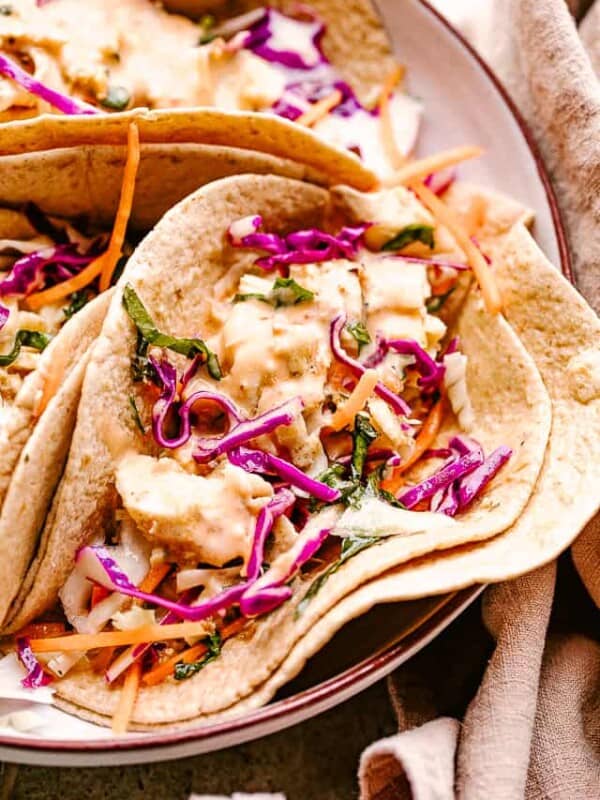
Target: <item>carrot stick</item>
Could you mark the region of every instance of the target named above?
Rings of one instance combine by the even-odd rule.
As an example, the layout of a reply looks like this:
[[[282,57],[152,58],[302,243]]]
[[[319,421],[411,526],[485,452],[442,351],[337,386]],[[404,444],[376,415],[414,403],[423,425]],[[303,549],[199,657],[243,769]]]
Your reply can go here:
[[[171,569],[171,565],[162,561],[152,566],[147,574],[138,587],[142,592],[153,592],[162,582]]]
[[[206,654],[208,648],[204,644],[199,643],[182,652],[176,654],[147,672],[143,677],[142,681],[145,685],[152,686],[156,685],[162,682],[173,673],[176,664],[181,663],[192,663]],[[243,616],[224,627],[220,632],[221,640],[224,641],[240,632],[245,625],[247,621]]]
[[[97,634],[72,634],[59,637],[34,639],[30,641],[33,652],[78,651],[85,651],[98,648],[124,646],[134,644],[142,644],[173,639],[202,636],[206,635],[206,623],[202,621],[177,623],[167,625],[151,624],[128,630],[101,632]]]
[[[411,454],[407,460],[398,466],[393,468],[390,475],[382,481],[381,485],[383,489],[394,494],[403,485],[402,474],[415,463],[432,444],[440,429],[444,414],[444,399],[440,398],[431,409],[415,441],[415,445]]]
[[[296,119],[296,123],[307,127],[311,127],[328,114],[336,106],[342,101],[343,97],[342,93],[337,88],[325,97],[313,104],[309,109]]]
[[[109,288],[112,276],[121,253],[132,208],[136,179],[140,158],[139,132],[136,122],[131,122],[128,129],[127,154],[118,208],[112,233],[107,252],[108,254],[101,275],[99,285],[100,293]]]
[[[409,186],[437,220],[441,224],[448,228],[465,254],[481,289],[486,309],[491,313],[497,313],[501,311],[502,305],[500,294],[492,273],[480,250],[471,240],[457,215],[425,185],[420,181],[410,181]]]
[[[329,427],[334,431],[338,431],[342,429],[347,425],[353,423],[355,417],[363,408],[371,395],[379,379],[378,373],[373,369],[368,369],[363,373],[351,394],[344,403],[337,408],[330,421]]]
[[[451,149],[438,154],[408,163],[397,170],[391,179],[384,181],[388,185],[407,184],[411,181],[425,178],[428,175],[455,165],[464,161],[479,157],[483,152],[482,148],[474,146],[464,146]]]
[[[378,103],[379,114],[384,147],[386,150],[388,158],[393,168],[397,169],[406,162],[406,158],[399,148],[394,135],[390,107],[390,96],[397,85],[404,76],[405,70],[403,66],[397,65],[384,81]]]
[[[136,123],[131,122],[128,131],[128,150],[119,203],[110,240],[106,251],[91,262],[79,273],[71,278],[45,290],[29,295],[26,299],[27,306],[34,311],[45,305],[59,301],[70,294],[83,288],[93,281],[98,275],[102,275],[99,288],[103,292],[110,284],[110,280],[120,256],[132,205],[135,182],[140,155],[139,144],[139,133]]]
[[[131,717],[139,689],[141,672],[141,665],[136,661],[129,669],[125,677],[123,685],[116,710],[113,716],[111,727],[114,734],[122,734],[126,733]]]

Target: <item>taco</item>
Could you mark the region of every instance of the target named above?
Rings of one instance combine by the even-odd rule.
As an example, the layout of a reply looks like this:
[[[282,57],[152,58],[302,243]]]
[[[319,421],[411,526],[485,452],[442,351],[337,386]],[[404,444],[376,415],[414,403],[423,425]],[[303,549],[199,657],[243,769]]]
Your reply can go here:
[[[276,155],[295,155],[295,130],[300,126],[313,129],[317,145],[320,139],[355,155],[356,170],[360,170],[360,158],[371,175],[389,177],[415,145],[422,104],[402,89],[403,69],[396,63],[378,16],[369,0],[355,0],[351,3],[321,0],[301,5],[291,0],[264,6],[256,2],[214,3],[214,14],[198,13],[195,20],[171,12],[149,0],[123,0],[116,5],[99,0],[90,0],[83,6],[75,0],[57,0],[39,5],[32,0],[6,5],[0,20],[0,110],[5,120],[22,120],[7,126],[2,138],[33,150],[59,146],[64,137],[91,136],[108,143],[123,116],[133,109],[152,109],[151,119],[163,119],[170,135],[180,137],[193,108],[219,108],[226,116],[213,113],[216,120],[235,114],[270,130],[270,137],[284,150]],[[229,141],[216,141],[208,128],[202,143],[241,146],[242,128],[232,127]],[[189,141],[199,141],[200,131],[188,125]],[[305,147],[305,158],[311,157],[311,147]],[[0,152],[7,152],[7,145],[0,142]],[[49,111],[62,112],[62,119]]]
[[[550,402],[536,366],[503,316],[485,308],[493,297],[493,277],[474,259],[483,291],[474,283],[447,325],[440,316],[452,288],[460,293],[471,274],[460,242],[465,242],[443,201],[430,202],[438,217],[403,187],[362,196],[343,188],[333,192],[284,178],[247,175],[211,183],[171,210],[137,248],[124,271],[88,365],[69,458],[43,533],[43,545],[6,620],[5,630],[18,633],[18,649],[33,685],[57,675],[56,697],[92,713],[115,716],[115,729],[173,724],[226,710],[266,681],[293,647],[331,606],[364,582],[416,556],[489,538],[508,529],[524,511],[542,464],[550,426]],[[369,214],[360,221],[348,213],[362,204]],[[66,622],[49,622],[41,615],[58,611]],[[500,223],[490,203],[490,226]]]

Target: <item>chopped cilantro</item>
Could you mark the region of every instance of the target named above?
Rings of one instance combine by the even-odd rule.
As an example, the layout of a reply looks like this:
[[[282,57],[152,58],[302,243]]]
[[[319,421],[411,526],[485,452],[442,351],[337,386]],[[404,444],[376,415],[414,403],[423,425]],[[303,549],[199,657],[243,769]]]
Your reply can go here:
[[[289,306],[314,300],[314,293],[301,286],[292,278],[283,278],[279,277],[275,281],[269,294],[267,295],[258,293],[236,294],[234,298],[234,302],[242,302],[251,299],[257,299],[261,301],[272,305],[276,308],[283,306]]]
[[[98,100],[103,107],[117,111],[121,111],[127,108],[131,100],[131,94],[124,86],[109,86],[106,95]]]
[[[135,359],[138,359],[140,355],[147,360],[146,356],[148,345],[153,345],[164,348],[183,355],[190,359],[198,355],[203,356],[209,373],[215,380],[220,380],[222,376],[221,370],[217,356],[207,346],[203,340],[196,338],[180,338],[162,333],[157,329],[148,311],[131,285],[127,284],[123,291],[123,304],[128,315],[137,328],[145,344],[141,346],[139,336]],[[132,366],[135,375],[139,373],[139,363],[134,359]],[[138,377],[137,380],[143,379]]]
[[[199,21],[200,35],[198,42],[199,45],[207,44],[214,40],[216,36],[211,32],[215,25],[215,17],[211,14],[204,14]]]
[[[355,418],[355,423],[353,435],[353,450],[351,464],[351,477],[356,481],[360,481],[363,475],[366,458],[369,445],[377,438],[377,432],[372,425],[368,416],[363,413],[358,413]]]
[[[451,287],[446,293],[439,295],[435,295],[429,298],[426,302],[426,308],[429,313],[435,313],[439,311],[443,306],[452,293],[454,292],[456,287]]]
[[[429,225],[417,223],[408,225],[403,228],[390,240],[383,245],[382,250],[387,251],[394,251],[399,250],[414,242],[421,242],[433,250],[434,244],[434,228]]]
[[[66,318],[69,319],[88,303],[91,298],[90,293],[85,290],[80,290],[73,292],[70,296],[70,305],[62,310]]]
[[[297,607],[295,616],[298,617],[303,613],[310,602],[316,595],[327,581],[331,575],[338,571],[343,564],[362,551],[384,540],[380,537],[376,536],[351,535],[344,538],[339,559],[332,564],[311,583],[307,591]]]
[[[206,665],[215,660],[220,655],[222,646],[221,637],[217,630],[208,637],[206,644],[207,652],[203,658],[195,662],[189,663],[179,662],[175,665],[174,672],[174,678],[177,680],[184,680],[189,678],[203,669]]]
[[[16,333],[14,344],[10,352],[6,354],[0,355],[0,367],[5,367],[11,365],[18,357],[23,346],[32,348],[40,352],[44,350],[51,340],[51,336],[42,332],[22,329]]]
[[[137,427],[143,435],[147,432],[146,431],[140,416],[134,396],[129,395],[129,402],[132,410],[134,421]]]
[[[359,349],[359,353],[363,346],[368,345],[371,341],[370,335],[364,324],[360,320],[353,323],[346,324],[346,329],[353,337],[357,341]]]

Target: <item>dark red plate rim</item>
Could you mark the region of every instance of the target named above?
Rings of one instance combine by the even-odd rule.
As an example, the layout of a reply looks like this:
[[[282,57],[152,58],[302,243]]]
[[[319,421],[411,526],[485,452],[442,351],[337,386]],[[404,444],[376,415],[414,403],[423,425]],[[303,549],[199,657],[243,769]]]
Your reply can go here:
[[[394,644],[325,682],[251,713],[216,724],[199,728],[149,736],[145,735],[135,738],[82,741],[76,740],[47,741],[43,739],[25,739],[21,737],[0,736],[0,745],[24,751],[31,750],[51,752],[100,752],[140,750],[173,746],[189,741],[218,737],[275,721],[296,711],[318,705],[371,675],[398,661],[402,655],[423,641],[427,641],[430,634],[462,608],[473,602],[482,591],[482,586],[473,586],[455,593],[435,612],[399,642]],[[556,235],[562,273],[574,283],[571,259],[558,201],[536,142],[527,124],[500,80],[472,46],[456,28],[425,0],[418,1],[457,39],[487,76],[513,115],[527,143],[536,164],[537,171],[545,191]]]

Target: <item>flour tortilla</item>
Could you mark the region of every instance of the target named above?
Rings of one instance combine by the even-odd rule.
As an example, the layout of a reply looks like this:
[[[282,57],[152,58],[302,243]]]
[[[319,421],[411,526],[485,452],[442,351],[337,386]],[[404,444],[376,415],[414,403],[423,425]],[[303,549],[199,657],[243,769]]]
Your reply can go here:
[[[0,450],[0,590],[0,619],[4,616],[21,583],[33,555],[56,487],[60,479],[70,443],[85,369],[91,346],[100,331],[112,292],[107,292],[91,302],[67,322],[41,356],[38,368],[26,377],[11,408],[5,412],[1,433],[3,446]],[[57,363],[63,366],[63,377],[60,387],[38,420],[35,412],[48,373]]]
[[[404,561],[434,550],[486,538],[505,530],[523,512],[541,466],[550,424],[550,402],[535,366],[504,318],[486,314],[477,291],[471,291],[453,331],[461,336],[463,351],[471,357],[468,377],[476,420],[472,433],[488,451],[502,442],[514,448],[510,464],[497,476],[486,495],[457,521],[437,515],[390,512],[388,506],[366,507],[367,522],[358,518],[355,522],[385,533],[398,533],[398,513],[406,535],[392,537],[354,557],[332,577],[296,620],[295,609],[312,577],[296,579],[294,599],[267,617],[250,623],[241,635],[225,645],[222,656],[191,679],[141,690],[132,721],[138,725],[170,724],[228,708],[259,686],[278,668],[288,652],[326,612],[354,588]],[[168,213],[140,245],[127,265],[124,277],[144,299],[158,326],[177,335],[205,329],[210,314],[210,287],[249,254],[229,247],[224,234],[230,221],[249,214],[262,214],[266,230],[284,231],[324,223],[332,209],[328,191],[279,177],[242,176],[213,183],[193,194]],[[117,289],[86,373],[77,424],[66,469],[44,532],[45,554],[31,567],[27,592],[15,606],[9,630],[18,627],[55,603],[58,590],[72,568],[74,552],[93,533],[97,533],[114,498],[112,458],[105,442],[109,414],[111,439],[130,441],[141,452],[145,447],[132,420],[127,396],[137,390],[131,385],[130,359],[136,341]],[[58,696],[94,712],[110,714],[115,709],[118,693],[97,676],[78,670],[56,684]],[[450,415],[441,438],[458,428]]]
[[[366,190],[376,185],[376,176],[364,166],[358,157],[349,151],[330,146],[309,129],[273,115],[255,112],[226,111],[210,108],[195,110],[176,109],[151,111],[140,109],[114,114],[70,116],[44,115],[35,118],[0,125],[0,156],[21,155],[60,148],[99,144],[123,146],[126,142],[129,123],[136,120],[141,144],[195,144],[254,151],[305,165],[318,173],[328,177],[328,184],[345,183]]]

